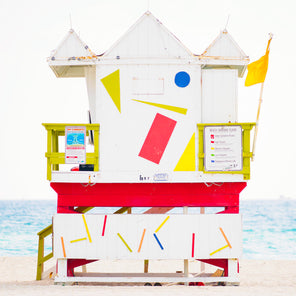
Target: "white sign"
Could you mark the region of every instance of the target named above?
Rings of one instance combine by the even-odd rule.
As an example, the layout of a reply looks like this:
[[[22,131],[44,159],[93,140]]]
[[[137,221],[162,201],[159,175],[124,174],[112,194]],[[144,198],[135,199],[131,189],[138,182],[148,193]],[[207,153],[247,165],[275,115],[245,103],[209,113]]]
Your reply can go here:
[[[65,163],[68,164],[82,164],[86,163],[86,129],[85,127],[73,126],[67,126],[65,129]]]
[[[238,171],[242,170],[242,130],[241,126],[207,126],[204,130],[204,144],[205,160],[204,164],[205,168],[205,171]]]

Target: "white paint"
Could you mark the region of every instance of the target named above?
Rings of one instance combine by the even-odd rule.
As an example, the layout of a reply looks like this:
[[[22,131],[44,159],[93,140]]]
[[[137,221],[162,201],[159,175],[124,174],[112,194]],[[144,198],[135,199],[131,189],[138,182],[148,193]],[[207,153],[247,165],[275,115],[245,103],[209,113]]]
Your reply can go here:
[[[92,242],[90,242],[81,214],[56,214],[53,219],[54,255],[55,259],[64,257],[61,241],[61,237],[63,237],[66,254],[66,258],[97,259],[185,259],[239,258],[242,252],[242,232],[241,215],[237,214],[225,215],[164,215],[160,214],[144,215],[107,215],[104,237],[102,233],[105,215],[90,214],[85,216]],[[230,243],[233,248],[228,247],[211,255],[211,253],[228,244],[218,227],[222,228]],[[162,249],[156,240],[154,234],[159,226],[168,216],[169,218],[156,234],[163,248]],[[195,233],[195,240],[194,257],[192,257],[192,233]],[[140,252],[138,252],[144,228],[146,231]],[[132,252],[127,248],[118,235],[118,232],[128,245]],[[86,238],[85,240],[71,243],[70,241],[81,238]]]
[[[222,32],[204,54],[200,56],[193,55],[168,29],[149,12],[146,12],[113,46],[102,55],[94,57],[90,50],[75,32],[70,31],[65,39],[49,59],[49,64],[55,72],[58,77],[85,77],[92,122],[100,124],[99,147],[99,182],[159,182],[153,177],[160,174],[168,176],[164,181],[169,182],[208,182],[212,180],[216,182],[235,182],[243,180],[242,175],[228,175],[218,174],[214,176],[206,176],[198,171],[198,146],[197,123],[206,122],[224,123],[237,121],[237,79],[247,64],[249,60],[227,32]],[[150,160],[139,156],[141,150],[157,113],[162,115],[177,123],[165,148],[159,163]],[[195,171],[175,172],[174,170],[194,132],[195,134]],[[105,77],[119,69],[120,83],[120,110],[118,110],[101,80]],[[190,78],[189,84],[183,87],[175,83],[175,75],[180,72],[186,72]],[[67,182],[74,179],[80,182],[76,177],[67,179],[67,174],[54,174],[52,181]],[[165,105],[186,109],[186,114],[167,109]],[[138,101],[163,105],[153,106]],[[155,147],[150,146],[150,150],[154,151]],[[89,58],[79,58],[84,56]]]
[[[202,123],[220,123],[237,122],[238,115],[237,114],[237,70],[213,69],[209,69],[205,70],[202,70]]]
[[[77,183],[88,183],[90,179],[92,183],[114,183],[137,182],[141,183],[164,182],[172,182],[176,183],[191,182],[201,183],[224,182],[244,182],[243,175],[238,174],[230,175],[231,174],[207,173],[203,174],[202,172],[175,172],[172,174],[167,173],[167,179],[163,180],[158,180],[154,177],[156,173],[152,171],[148,170],[144,170],[133,172],[126,170],[127,171],[109,172],[83,172],[75,171],[71,172],[63,171],[52,171],[52,182],[58,182],[62,183],[66,182]],[[164,172],[160,173],[163,174]]]

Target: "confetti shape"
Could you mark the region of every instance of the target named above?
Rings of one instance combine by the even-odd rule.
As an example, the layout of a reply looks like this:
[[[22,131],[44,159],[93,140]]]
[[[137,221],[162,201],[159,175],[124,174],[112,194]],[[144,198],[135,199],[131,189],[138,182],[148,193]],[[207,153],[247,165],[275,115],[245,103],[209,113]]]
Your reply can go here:
[[[160,161],[168,143],[175,127],[177,122],[174,120],[162,115],[157,113],[151,126],[143,145],[139,154],[139,156],[152,162],[159,164]]]

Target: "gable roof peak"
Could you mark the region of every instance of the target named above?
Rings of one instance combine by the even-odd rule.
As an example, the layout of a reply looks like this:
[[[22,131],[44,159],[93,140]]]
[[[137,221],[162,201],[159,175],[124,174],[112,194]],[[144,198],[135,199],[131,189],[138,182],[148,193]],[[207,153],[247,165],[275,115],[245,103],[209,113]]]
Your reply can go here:
[[[226,28],[224,28],[217,37],[208,47],[202,54],[202,56],[218,56],[230,58],[239,58],[243,59],[247,57],[247,56],[244,52],[238,45],[233,38],[228,32]]]
[[[108,50],[103,55],[103,57],[114,58],[188,58],[193,56],[191,52],[148,10],[147,10],[125,34]]]
[[[85,58],[89,59],[96,58],[96,56],[82,40],[72,27],[70,28],[66,36],[55,50],[53,50],[49,58],[49,60],[67,60],[75,58],[75,59],[80,58]]]

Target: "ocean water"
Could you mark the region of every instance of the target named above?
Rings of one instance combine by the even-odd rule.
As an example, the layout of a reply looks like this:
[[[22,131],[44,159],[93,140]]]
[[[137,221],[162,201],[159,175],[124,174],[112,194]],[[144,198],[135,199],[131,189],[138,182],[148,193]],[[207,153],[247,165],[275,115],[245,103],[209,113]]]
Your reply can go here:
[[[243,259],[285,259],[296,260],[296,200],[258,200],[246,201],[242,200],[240,206],[240,211],[243,216]],[[31,200],[0,200],[0,256],[37,256],[38,248],[38,238],[37,233],[47,226],[51,224],[52,216],[56,211],[56,201]],[[98,208],[90,212],[103,213],[113,213],[117,208]],[[45,255],[51,251],[51,235],[45,241]],[[217,208],[206,208],[206,213],[215,213],[223,209]],[[146,209],[140,208],[133,208],[133,212],[140,213]],[[176,208],[170,213],[181,213],[183,208]],[[189,213],[199,212],[199,208],[189,208]]]

